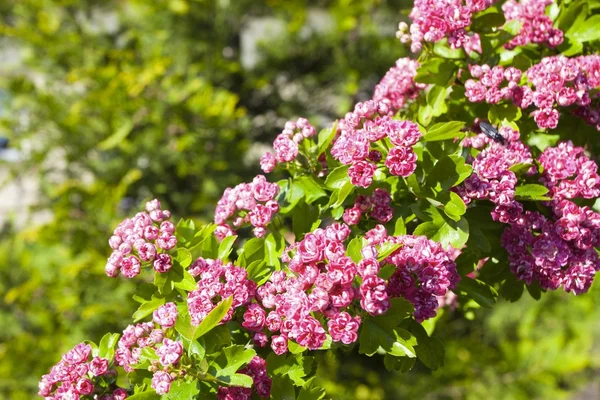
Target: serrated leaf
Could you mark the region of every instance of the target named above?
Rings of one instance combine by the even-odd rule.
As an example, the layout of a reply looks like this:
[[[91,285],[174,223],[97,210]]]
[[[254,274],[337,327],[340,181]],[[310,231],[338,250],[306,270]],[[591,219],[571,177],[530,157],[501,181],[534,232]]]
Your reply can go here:
[[[161,400],[172,400],[189,399],[193,399],[196,395],[200,393],[199,389],[198,389],[196,380],[188,381],[184,381],[179,379],[172,382],[169,392],[161,397]]]
[[[437,337],[429,337],[427,333],[423,327],[415,321],[411,319],[407,320],[407,329],[416,337],[417,343],[415,347],[417,357],[424,365],[433,370],[436,370],[444,365],[445,351],[443,344]]]
[[[239,369],[250,361],[257,353],[252,349],[248,349],[241,345],[233,345],[220,350],[218,356],[210,363],[208,371],[218,380],[226,383],[230,383],[232,379],[237,379],[240,377],[232,378],[227,378],[236,374]]]
[[[337,129],[338,121],[336,120],[332,127],[323,129],[319,132],[318,137],[318,147],[317,156],[325,152],[335,137]]]
[[[515,199],[520,200],[539,200],[541,201],[550,200],[550,198],[544,195],[548,193],[548,188],[542,185],[536,184],[526,184],[515,187]]]
[[[120,335],[116,333],[106,333],[102,338],[99,344],[98,349],[98,356],[110,360],[114,357],[115,347],[119,339]]]
[[[127,397],[128,400],[158,400],[162,398],[152,389],[146,391],[134,394],[131,396]]]
[[[465,277],[458,283],[454,292],[459,295],[465,296],[473,300],[483,307],[490,308],[496,303],[497,294],[496,290],[482,281]]]
[[[324,398],[326,394],[325,390],[323,388],[315,386],[314,382],[315,376],[306,382],[302,387],[300,391],[296,400],[320,400]]]
[[[349,181],[349,177],[348,172],[349,166],[343,165],[336,168],[329,173],[326,179],[325,184],[330,190],[339,189],[345,185]]]
[[[225,260],[228,258],[232,251],[233,247],[234,244],[237,238],[237,236],[226,236],[221,242],[218,249],[218,259]]]
[[[132,315],[134,322],[137,322],[149,315],[155,310],[162,305],[165,304],[165,298],[161,296],[152,296],[151,300],[146,302],[142,303],[136,312]]]
[[[459,131],[464,127],[465,123],[461,121],[449,121],[451,122],[438,123],[429,128],[427,132],[424,136],[424,141],[436,141],[445,140],[464,137],[465,133]]]
[[[466,163],[464,158],[456,155],[450,155],[441,158],[427,174],[427,185],[437,191],[445,191],[460,184],[472,174],[473,167]]]
[[[302,176],[295,181],[302,187],[305,194],[305,200],[307,204],[311,204],[319,199],[327,196],[327,193],[323,189],[319,183],[315,181],[314,177],[310,176]]]

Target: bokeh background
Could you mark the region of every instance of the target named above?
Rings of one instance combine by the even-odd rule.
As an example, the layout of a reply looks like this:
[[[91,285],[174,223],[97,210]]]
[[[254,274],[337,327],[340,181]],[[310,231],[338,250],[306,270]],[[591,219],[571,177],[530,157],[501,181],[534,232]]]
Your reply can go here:
[[[406,50],[394,37],[398,22],[405,19],[412,5],[409,0],[0,0],[0,136],[10,140],[6,149],[0,138],[0,399],[34,399],[38,380],[68,348],[85,339],[99,340],[106,331],[122,332],[136,307],[130,299],[136,283],[105,278],[104,265],[109,251],[107,240],[115,225],[151,197],[159,197],[176,216],[192,217],[199,222],[210,220],[214,205],[224,188],[252,178],[258,171],[257,160],[288,119],[305,116],[320,128],[351,109],[354,103],[371,97],[373,86]],[[420,364],[406,374],[387,372],[378,356],[368,359],[351,352],[338,355],[318,354],[320,382],[334,399],[600,399],[600,288],[597,283],[586,296],[574,297],[561,292],[544,295],[538,302],[526,294],[516,303],[501,302],[492,310],[446,311],[436,320],[435,333],[446,343],[446,366],[433,373]]]

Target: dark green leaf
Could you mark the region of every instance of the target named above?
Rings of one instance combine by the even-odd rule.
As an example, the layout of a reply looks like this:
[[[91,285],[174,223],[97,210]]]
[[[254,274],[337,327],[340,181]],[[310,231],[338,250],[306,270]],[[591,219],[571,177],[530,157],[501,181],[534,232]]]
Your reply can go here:
[[[483,307],[490,308],[495,304],[497,296],[496,290],[492,287],[481,281],[474,279],[465,277],[459,282],[455,291],[459,295],[461,295],[473,300]]]

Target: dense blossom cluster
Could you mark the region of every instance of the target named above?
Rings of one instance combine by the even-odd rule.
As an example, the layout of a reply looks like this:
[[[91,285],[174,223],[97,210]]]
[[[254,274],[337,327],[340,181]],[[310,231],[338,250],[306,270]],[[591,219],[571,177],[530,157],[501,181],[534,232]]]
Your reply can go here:
[[[393,237],[385,237],[385,231],[382,226],[379,226],[377,235],[372,235],[372,243],[385,244],[383,243],[400,244],[400,249],[385,259],[384,263],[396,266],[396,270],[389,280],[386,290],[390,297],[396,297],[401,296],[410,301],[415,307],[414,317],[419,322],[434,317],[439,306],[438,297],[445,296],[450,290],[454,288],[460,279],[454,262],[440,244],[421,236],[408,235]]]
[[[294,161],[297,157],[299,153],[299,144],[306,139],[314,137],[316,133],[316,129],[311,125],[307,119],[303,118],[299,118],[296,122],[290,121],[286,122],[283,130],[276,138],[273,143],[273,147],[274,153],[268,152],[261,157],[260,162],[261,169],[266,173],[272,172],[279,163],[288,163]]]
[[[190,292],[187,299],[188,310],[192,324],[196,326],[200,324],[208,314],[222,300],[232,296],[232,305],[227,313],[224,317],[221,323],[225,323],[231,319],[236,308],[246,305],[250,302],[255,294],[256,286],[255,282],[247,278],[247,271],[243,268],[237,267],[230,263],[223,265],[222,260],[205,259],[200,257],[190,266],[188,270],[192,276],[199,277],[196,290]]]
[[[500,127],[499,132],[507,142],[506,146],[493,141],[482,134],[473,138],[468,138],[463,141],[463,145],[480,148],[487,143],[488,147],[483,150],[472,160],[473,174],[460,186],[454,189],[462,198],[465,204],[469,204],[472,200],[487,199],[496,204],[495,213],[501,213],[507,209],[512,209],[517,181],[516,173],[508,169],[517,164],[533,164],[531,152],[519,139],[519,132],[506,127]]]
[[[247,375],[251,377],[253,381],[253,389],[259,397],[266,398],[270,396],[272,381],[267,375],[266,362],[263,358],[256,356],[248,363],[247,366],[237,372],[239,373]],[[231,386],[232,387],[219,387],[217,397],[220,400],[250,400],[252,396],[252,388],[247,388]]]
[[[115,387],[116,371],[109,369],[110,363],[108,359],[92,355],[92,346],[82,342],[64,355],[59,363],[52,367],[49,374],[44,375],[39,383],[39,395],[47,399],[58,400],[98,399],[103,400],[122,400],[128,397],[128,393],[124,389]]]
[[[508,0],[501,6],[507,22],[515,20],[522,23],[521,31],[509,42],[504,46],[508,49],[512,49],[518,46],[522,46],[530,43],[543,44],[549,47],[555,47],[561,44],[564,38],[563,32],[559,29],[553,28],[553,21],[545,13],[546,7],[554,2],[553,0]]]
[[[562,286],[566,291],[579,294],[588,290],[595,274],[600,267],[600,260],[594,247],[600,247],[600,215],[587,207],[580,207],[570,200],[578,198],[597,198],[600,194],[600,176],[597,171],[597,165],[583,154],[583,149],[564,142],[555,147],[548,148],[537,158],[544,171],[539,179],[548,189],[551,200],[545,203],[550,211],[545,215],[537,211],[525,210],[523,204],[514,199],[517,176],[508,168],[517,164],[534,164],[529,151],[520,141],[512,141],[507,147],[493,143],[479,154],[473,162],[474,173],[457,191],[467,203],[474,199],[487,199],[497,204],[492,213],[493,219],[508,225],[502,236],[503,245],[508,252],[511,270],[518,278],[530,285],[535,279],[543,289],[554,290]]]
[[[214,233],[222,240],[225,236],[229,236],[235,234],[231,227],[227,222],[231,220],[234,228],[239,228],[245,225],[249,224],[254,227],[253,232],[256,237],[263,237],[266,233],[266,227],[272,220],[279,210],[279,205],[274,199],[279,192],[279,188],[277,184],[268,182],[263,175],[257,175],[251,183],[243,183],[238,185],[233,188],[227,188],[218,202],[215,212],[214,221],[218,226]]]
[[[532,105],[536,108],[532,113],[535,121],[541,129],[554,129],[558,124],[560,113],[556,106],[563,107],[575,106],[574,113],[582,118],[589,124],[600,130],[600,102],[590,96],[593,90],[600,87],[600,56],[591,55],[572,58],[561,56],[546,57],[528,69],[525,74],[528,82],[533,88],[526,84],[520,85],[523,73],[519,69],[512,67],[505,68],[501,66],[475,65],[469,66],[472,79],[465,81],[466,96],[470,102],[485,102],[489,104],[497,104],[504,100],[511,101],[518,107],[526,109]]]
[[[118,346],[115,353],[115,364],[124,368],[128,372],[135,370],[135,365],[141,362],[141,357],[143,349],[147,348],[155,350],[158,361],[153,361],[150,370],[154,372],[151,384],[153,389],[160,395],[167,393],[170,389],[171,383],[177,376],[176,370],[183,353],[183,347],[182,343],[165,337],[165,332],[161,329],[155,329],[154,323],[150,322],[127,326],[118,342]]]
[[[412,236],[389,237],[381,224],[366,234],[367,242],[362,248],[360,262],[355,262],[346,255],[345,241],[351,231],[347,225],[336,223],[324,229],[320,228],[306,235],[303,240],[289,247],[283,259],[289,271],[275,271],[268,282],[258,288],[256,297],[258,302],[250,305],[244,314],[242,326],[254,333],[255,344],[262,347],[270,343],[275,354],[282,354],[288,351],[288,338],[302,346],[314,350],[324,346],[328,332],[333,341],[349,344],[357,340],[362,317],[356,313],[355,301],[364,312],[374,316],[383,314],[390,306],[390,297],[404,296],[415,305],[415,316],[419,322],[434,316],[438,305],[436,296],[443,296],[459,279],[454,263],[440,245],[424,237]],[[398,245],[399,249],[394,252],[382,262],[378,261],[378,246]],[[397,269],[388,282],[377,275],[384,264],[394,265]]]
[[[416,83],[414,79],[417,73],[417,69],[420,65],[418,61],[405,57],[397,60],[394,67],[392,67],[375,87],[372,100],[378,103],[384,103],[390,106],[386,109],[379,107],[380,114],[385,115],[384,110],[393,115],[393,114],[404,107],[407,101],[416,99],[418,95],[427,85],[420,83]]]
[[[468,0],[464,2],[460,0],[416,0],[409,16],[413,21],[409,28],[405,23],[399,26],[398,36],[403,43],[411,42],[411,52],[418,53],[423,47],[422,41],[434,43],[448,37],[448,44],[453,48],[464,48],[467,53],[474,51],[481,53],[481,46],[479,34],[466,32],[471,22],[472,15],[489,7],[494,2],[490,0]]]
[[[167,253],[177,245],[177,239],[174,234],[175,228],[172,222],[168,221],[171,215],[168,210],[161,210],[161,203],[156,199],[146,203],[146,212],[140,212],[130,219],[126,219],[120,223],[109,240],[109,244],[113,251],[106,264],[105,271],[108,276],[115,277],[120,273],[127,278],[133,278],[139,274],[144,263],[150,265],[159,273],[167,272],[172,266],[172,257]]]
[[[393,217],[393,209],[391,206],[391,194],[384,189],[379,188],[374,190],[371,196],[360,195],[356,196],[353,207],[348,208],[344,211],[343,218],[344,222],[349,225],[355,225],[359,223],[361,218],[364,214],[367,218],[372,218],[377,221],[383,223],[389,222]]]
[[[353,112],[347,114],[338,126],[340,132],[331,149],[331,155],[345,165],[350,165],[348,172],[351,181],[354,185],[366,188],[371,185],[378,164],[385,157],[384,164],[392,175],[406,177],[412,174],[416,168],[417,156],[412,147],[422,135],[417,124],[406,120],[395,120],[385,114],[388,107],[387,103],[369,100],[365,102],[357,104]],[[392,146],[389,150],[383,144],[386,139],[391,142]],[[381,151],[388,151],[383,155]],[[379,146],[374,145],[379,142]]]

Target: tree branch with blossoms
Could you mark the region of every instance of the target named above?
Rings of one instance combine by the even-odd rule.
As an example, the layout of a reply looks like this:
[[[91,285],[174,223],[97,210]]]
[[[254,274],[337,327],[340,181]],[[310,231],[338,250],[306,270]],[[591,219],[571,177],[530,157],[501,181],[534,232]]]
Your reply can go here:
[[[409,371],[418,359],[431,370],[444,366],[444,344],[421,325],[449,305],[458,312],[475,307],[492,307],[499,296],[514,302],[526,292],[538,299],[544,291],[561,289],[577,295],[587,292],[600,266],[600,215],[595,203],[600,193],[600,176],[594,159],[598,153],[600,58],[597,54],[600,30],[590,28],[598,19],[581,0],[559,5],[546,0],[472,1],[418,1],[409,15],[413,24],[400,23],[397,37],[419,55],[418,59],[400,58],[374,89],[373,99],[356,104],[353,111],[320,132],[305,118],[289,121],[259,162],[264,173],[287,177],[276,182],[262,175],[225,191],[216,206],[213,224],[198,226],[191,220],[181,219],[176,225],[158,200],[147,202],[145,210],[122,222],[108,241],[112,252],[106,265],[107,276],[140,280],[134,299],[141,304],[122,334],[107,334],[98,345],[86,341],[67,353],[41,380],[39,395],[51,399],[167,399],[200,398],[237,399],[263,398],[318,399],[327,395],[316,383],[313,352],[352,348],[366,356],[382,353],[387,370]]]

